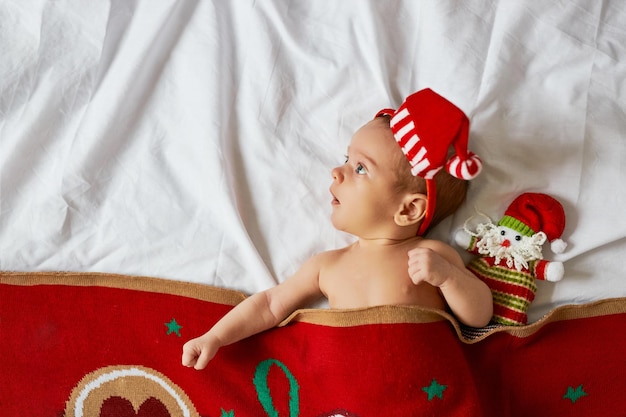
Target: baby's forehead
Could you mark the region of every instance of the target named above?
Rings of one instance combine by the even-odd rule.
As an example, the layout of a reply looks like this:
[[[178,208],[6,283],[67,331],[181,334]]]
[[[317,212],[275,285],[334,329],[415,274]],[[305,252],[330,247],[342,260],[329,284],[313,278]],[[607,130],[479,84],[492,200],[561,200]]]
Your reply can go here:
[[[390,118],[385,116],[380,116],[374,118],[366,123],[366,125],[381,126],[379,127],[384,128],[390,131],[391,131],[390,124]]]
[[[395,140],[389,124],[384,121],[377,120],[378,118],[366,123],[355,132],[350,143],[359,142],[366,144],[378,144],[391,141],[395,143]]]
[[[387,121],[373,120],[367,123],[358,130],[354,135],[348,147],[349,152],[361,153],[367,156],[378,164],[383,166],[391,163],[396,164],[398,158],[405,159],[400,147],[395,140]]]
[[[388,118],[382,117],[377,117],[367,122],[358,129],[357,132],[364,131],[368,132],[371,136],[379,136],[383,138],[393,138],[393,133],[390,127]]]

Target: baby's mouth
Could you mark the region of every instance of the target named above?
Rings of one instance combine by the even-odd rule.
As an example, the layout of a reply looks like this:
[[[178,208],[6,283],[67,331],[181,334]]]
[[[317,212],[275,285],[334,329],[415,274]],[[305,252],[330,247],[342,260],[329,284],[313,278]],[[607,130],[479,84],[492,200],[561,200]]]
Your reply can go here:
[[[332,192],[331,190],[332,201],[331,202],[332,205],[340,205],[340,201],[337,198]]]

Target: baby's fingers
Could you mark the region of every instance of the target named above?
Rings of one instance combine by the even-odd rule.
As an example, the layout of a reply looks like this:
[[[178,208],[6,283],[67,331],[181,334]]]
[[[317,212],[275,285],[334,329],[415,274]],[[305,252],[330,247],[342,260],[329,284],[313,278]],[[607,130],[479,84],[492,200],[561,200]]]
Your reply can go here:
[[[408,267],[408,273],[413,283],[417,285],[418,284],[424,280],[424,275],[422,269],[422,268],[419,262],[417,262],[409,260]]]
[[[199,356],[198,352],[196,350],[185,345],[183,348],[182,361],[182,365],[188,367],[192,367],[197,364],[196,363]]]
[[[201,370],[204,369],[212,358],[213,355],[210,355],[208,349],[203,349],[200,355],[195,362],[194,368],[197,370]]]

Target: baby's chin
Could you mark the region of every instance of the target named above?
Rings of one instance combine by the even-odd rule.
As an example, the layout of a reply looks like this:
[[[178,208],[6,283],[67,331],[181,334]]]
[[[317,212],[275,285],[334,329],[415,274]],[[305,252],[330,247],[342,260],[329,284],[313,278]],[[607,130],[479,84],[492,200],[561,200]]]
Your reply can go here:
[[[331,223],[334,228],[339,231],[350,233],[347,229],[345,224],[338,219],[338,215],[339,214],[335,213],[335,208],[333,208],[333,212],[330,217]]]

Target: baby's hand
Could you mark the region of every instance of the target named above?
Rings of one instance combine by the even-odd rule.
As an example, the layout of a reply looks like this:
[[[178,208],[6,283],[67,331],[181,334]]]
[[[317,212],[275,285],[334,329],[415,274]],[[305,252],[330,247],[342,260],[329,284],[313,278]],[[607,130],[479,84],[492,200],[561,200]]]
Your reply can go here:
[[[193,367],[197,370],[201,370],[205,368],[210,360],[215,356],[220,345],[216,339],[207,334],[191,340],[185,343],[183,347],[182,362],[183,366],[189,367]]]
[[[436,287],[443,285],[452,272],[451,269],[454,268],[446,259],[436,252],[428,248],[419,247],[413,249],[408,252],[408,273],[415,285],[426,282]]]

